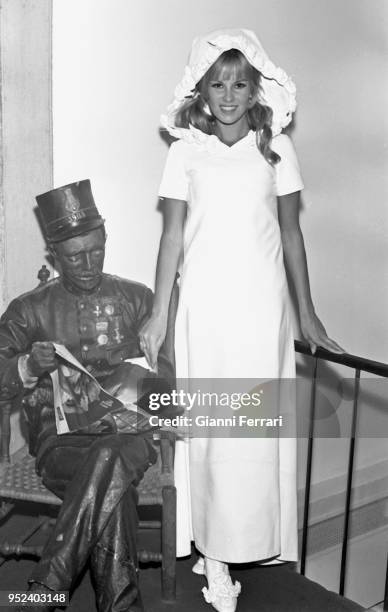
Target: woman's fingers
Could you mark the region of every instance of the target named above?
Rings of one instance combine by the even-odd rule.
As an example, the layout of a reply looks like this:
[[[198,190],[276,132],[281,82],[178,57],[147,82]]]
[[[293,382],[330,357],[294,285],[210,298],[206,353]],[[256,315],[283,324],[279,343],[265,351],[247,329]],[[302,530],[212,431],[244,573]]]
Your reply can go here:
[[[146,358],[147,362],[151,369],[155,370],[157,365],[157,358],[160,346],[160,341],[152,336],[148,336],[147,334],[143,334],[139,336],[139,343],[140,347],[144,354]]]
[[[312,354],[314,354],[319,346],[331,352],[338,353],[344,353],[346,352],[340,345],[330,338],[328,336],[324,326],[317,316],[305,316],[301,315],[301,330],[303,335],[310,347]]]
[[[151,317],[142,328],[139,333],[139,345],[145,356],[149,366],[152,370],[157,371],[157,360],[158,354],[166,333],[166,327],[164,318],[156,317]]]
[[[141,337],[139,343],[140,347],[143,352],[148,364],[152,369],[153,367],[153,354],[151,342],[147,338]]]
[[[308,341],[312,354],[315,354],[317,347],[321,347],[331,352],[340,353],[345,353],[346,351],[337,343],[333,340],[326,336],[327,337],[313,338],[315,339],[309,338]]]
[[[139,345],[141,346],[140,347],[143,352],[147,362],[150,367],[152,368],[151,361],[151,355],[147,345],[144,343]]]
[[[156,370],[157,363],[158,349],[156,344],[154,343],[153,342],[149,350],[149,364],[152,370]]]
[[[338,353],[344,353],[347,351],[344,349],[337,343],[333,340],[329,338],[327,338],[324,345],[322,343],[322,346],[328,350]]]

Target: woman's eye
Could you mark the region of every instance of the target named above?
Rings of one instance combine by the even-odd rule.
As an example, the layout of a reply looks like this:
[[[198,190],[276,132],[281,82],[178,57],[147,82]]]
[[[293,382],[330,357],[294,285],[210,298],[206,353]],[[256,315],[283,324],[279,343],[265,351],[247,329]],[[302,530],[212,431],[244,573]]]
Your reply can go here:
[[[247,83],[243,82],[239,82],[241,83],[236,83],[235,86],[237,89],[243,89],[247,87]]]
[[[212,83],[211,86],[212,88],[219,89],[223,87],[223,84],[218,82],[214,83]]]

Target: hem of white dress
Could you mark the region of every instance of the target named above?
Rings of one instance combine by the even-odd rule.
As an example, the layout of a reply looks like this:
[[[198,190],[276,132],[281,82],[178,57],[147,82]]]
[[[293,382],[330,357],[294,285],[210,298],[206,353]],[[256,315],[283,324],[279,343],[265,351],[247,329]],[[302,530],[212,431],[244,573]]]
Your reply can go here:
[[[250,563],[254,562],[267,565],[298,561],[298,553],[287,553],[271,552],[263,554],[263,552],[243,557],[237,557],[229,558],[213,551],[205,551],[205,547],[203,547],[195,541],[195,548],[204,556],[226,563],[233,563],[237,564],[244,563]]]

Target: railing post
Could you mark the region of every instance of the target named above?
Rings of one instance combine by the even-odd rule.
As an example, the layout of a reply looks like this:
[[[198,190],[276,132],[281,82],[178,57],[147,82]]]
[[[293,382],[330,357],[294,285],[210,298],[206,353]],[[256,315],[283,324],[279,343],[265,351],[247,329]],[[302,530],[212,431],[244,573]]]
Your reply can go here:
[[[388,554],[387,556],[387,560],[386,575],[385,585],[384,604],[383,610],[384,612],[388,611]]]
[[[311,485],[312,463],[313,452],[314,430],[315,414],[316,392],[317,370],[318,360],[315,356],[314,363],[310,404],[309,427],[309,431],[306,474],[304,506],[302,538],[301,559],[301,567],[300,572],[303,576],[305,573],[305,569],[307,548],[308,528],[309,513],[310,493]]]
[[[357,423],[358,403],[360,380],[360,369],[357,369],[355,376],[355,388],[353,404],[353,410],[351,432],[351,436],[349,446],[349,454],[346,495],[345,510],[344,527],[341,558],[340,583],[339,594],[344,595],[345,582],[348,538],[349,529],[351,497],[354,459],[356,435]]]

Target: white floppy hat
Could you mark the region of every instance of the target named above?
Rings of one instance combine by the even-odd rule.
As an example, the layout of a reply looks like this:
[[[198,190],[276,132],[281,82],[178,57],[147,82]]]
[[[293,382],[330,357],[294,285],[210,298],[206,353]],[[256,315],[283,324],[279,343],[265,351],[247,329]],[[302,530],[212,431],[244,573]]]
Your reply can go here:
[[[261,85],[261,90],[258,94],[259,101],[273,110],[272,129],[273,136],[279,134],[290,122],[296,107],[296,89],[292,80],[281,68],[277,67],[271,62],[254,32],[246,29],[220,29],[194,39],[188,65],[185,67],[184,76],[175,90],[175,96],[173,102],[169,106],[166,114],[161,116],[162,126],[167,129],[169,133],[177,138],[182,138],[189,141],[196,140],[198,130],[192,126],[188,129],[175,127],[175,116],[185,99],[193,97],[195,86],[222,53],[230,49],[236,49],[242,52],[250,64],[262,74]]]

